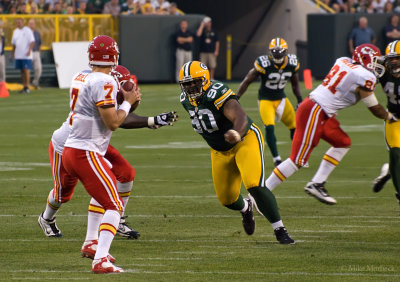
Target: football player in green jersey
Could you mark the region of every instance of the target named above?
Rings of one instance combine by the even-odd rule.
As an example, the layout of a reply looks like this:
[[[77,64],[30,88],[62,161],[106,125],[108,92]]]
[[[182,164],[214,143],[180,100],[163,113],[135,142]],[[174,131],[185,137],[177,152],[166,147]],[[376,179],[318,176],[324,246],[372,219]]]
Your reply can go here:
[[[182,66],[179,76],[181,89],[180,101],[185,109],[189,114],[194,130],[202,136],[210,147],[214,188],[218,199],[222,205],[230,209],[240,211],[242,215],[242,222],[246,233],[251,236],[255,230],[255,222],[253,214],[253,203],[260,213],[265,216],[272,225],[277,239],[281,244],[293,244],[294,240],[290,237],[282,223],[275,197],[264,185],[263,137],[256,125],[249,119],[238,102],[236,95],[228,86],[218,81],[210,81],[209,69],[203,63],[196,61],[190,61]],[[242,181],[249,194],[249,198],[243,198],[240,193]]]
[[[387,146],[389,150],[389,165],[385,164],[382,166],[381,173],[374,181],[373,186],[373,191],[378,192],[382,189],[387,181],[388,181],[391,177],[396,190],[396,197],[400,204],[400,121],[390,122],[385,120],[385,138]],[[388,44],[385,53],[385,64],[386,70],[382,77],[378,78],[387,96],[387,108],[398,120],[400,117],[400,41],[396,40]]]
[[[261,76],[261,84],[258,92],[259,108],[260,115],[265,128],[267,143],[271,152],[275,167],[281,163],[281,158],[278,152],[276,141],[276,137],[274,132],[275,122],[281,120],[290,131],[290,136],[292,140],[296,125],[295,120],[295,112],[293,107],[289,100],[284,93],[284,89],[288,80],[290,79],[293,92],[297,99],[299,105],[302,101],[297,71],[300,65],[295,54],[288,54],[288,47],[286,41],[282,38],[275,38],[270,42],[269,49],[270,54],[258,57],[254,63],[254,67],[250,70],[240,85],[236,95],[240,98],[243,95],[251,83]]]

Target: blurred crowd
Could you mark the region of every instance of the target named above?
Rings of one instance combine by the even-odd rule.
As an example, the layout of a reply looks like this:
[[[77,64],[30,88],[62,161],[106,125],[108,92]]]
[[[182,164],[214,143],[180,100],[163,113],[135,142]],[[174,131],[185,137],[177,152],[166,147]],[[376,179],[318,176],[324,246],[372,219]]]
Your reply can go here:
[[[179,10],[175,2],[171,2],[164,0],[0,0],[0,14],[75,14],[110,14],[114,16],[121,15],[131,15],[140,14],[149,15],[153,14],[162,15],[180,15],[184,13]]]
[[[338,13],[394,13],[392,12],[400,13],[400,0],[321,0],[326,4]]]

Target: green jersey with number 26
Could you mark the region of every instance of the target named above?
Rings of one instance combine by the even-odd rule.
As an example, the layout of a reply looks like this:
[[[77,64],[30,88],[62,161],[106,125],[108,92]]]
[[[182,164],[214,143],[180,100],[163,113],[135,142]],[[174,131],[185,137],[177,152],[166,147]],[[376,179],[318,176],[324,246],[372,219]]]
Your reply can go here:
[[[187,112],[189,113],[194,131],[200,134],[212,149],[219,151],[225,151],[230,149],[235,146],[225,141],[224,136],[226,131],[233,128],[233,124],[223,115],[223,105],[230,99],[237,99],[236,94],[226,85],[217,81],[212,81],[209,87],[198,103],[197,107],[190,104],[189,100],[183,92],[180,96],[180,101]],[[252,122],[249,117],[248,130]]]
[[[288,80],[291,78],[294,73],[298,71],[300,65],[295,54],[288,54],[285,58],[283,64],[280,66],[275,65],[269,56],[265,55],[258,57],[254,64],[254,68],[260,73],[261,77],[261,84],[259,89],[258,100],[279,100],[286,97],[284,90]]]

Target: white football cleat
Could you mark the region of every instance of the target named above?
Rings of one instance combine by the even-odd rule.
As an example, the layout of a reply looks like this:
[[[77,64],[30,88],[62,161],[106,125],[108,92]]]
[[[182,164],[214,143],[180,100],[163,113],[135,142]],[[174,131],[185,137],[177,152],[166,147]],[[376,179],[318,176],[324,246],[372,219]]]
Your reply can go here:
[[[95,254],[97,250],[98,240],[90,240],[84,242],[82,247],[81,252],[82,257],[85,257],[90,259],[94,259]],[[114,257],[108,253],[107,258],[111,263],[114,263],[116,261]]]
[[[53,219],[47,220],[43,218],[43,213],[39,215],[38,222],[39,225],[42,229],[44,233],[47,237],[62,237],[62,233],[61,232],[58,228],[56,224],[56,217],[51,218]]]
[[[377,192],[381,191],[388,180],[390,180],[391,176],[389,170],[389,165],[390,164],[386,163],[382,166],[380,175],[376,178],[374,179],[373,184],[373,192],[377,193]]]
[[[306,193],[314,197],[320,201],[321,202],[329,205],[333,205],[337,203],[337,202],[334,198],[329,195],[325,187],[324,186],[325,182],[321,183],[319,183],[309,182],[304,189]]]
[[[91,271],[97,274],[114,273],[121,273],[125,271],[121,268],[114,265],[109,261],[107,257],[103,257],[103,258],[93,260],[92,266],[92,270]]]

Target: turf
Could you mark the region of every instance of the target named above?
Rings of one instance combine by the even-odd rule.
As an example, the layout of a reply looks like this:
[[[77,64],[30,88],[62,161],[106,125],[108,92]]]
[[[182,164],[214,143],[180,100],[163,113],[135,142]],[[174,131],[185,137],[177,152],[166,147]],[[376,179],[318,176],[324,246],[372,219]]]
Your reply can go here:
[[[157,129],[117,130],[113,135],[111,142],[135,168],[137,173],[133,192],[127,208],[128,223],[141,233],[140,240],[128,240],[116,237],[110,251],[117,259],[117,264],[128,272],[119,275],[103,276],[90,273],[91,261],[80,257],[79,251],[85,236],[89,197],[82,186],[78,185],[73,199],[62,207],[57,216],[57,223],[65,236],[61,238],[46,238],[37,224],[37,218],[44,208],[47,195],[52,185],[47,149],[53,131],[61,125],[68,113],[68,91],[51,88],[45,88],[26,95],[13,92],[10,97],[0,99],[0,267],[0,280],[46,280],[69,281],[73,280],[120,281],[324,281],[394,281],[400,279],[398,259],[400,238],[399,206],[394,197],[394,189],[391,182],[378,194],[372,193],[371,182],[379,173],[381,165],[389,159],[384,143],[382,121],[374,118],[362,104],[341,111],[338,118],[352,140],[352,149],[330,177],[327,186],[328,190],[338,201],[337,206],[327,206],[306,195],[302,189],[315,172],[328,145],[322,141],[310,158],[310,168],[302,170],[274,190],[285,226],[297,243],[292,246],[278,245],[268,221],[256,214],[257,227],[254,236],[247,236],[242,229],[240,215],[221,206],[215,197],[211,176],[209,150],[203,140],[192,130],[189,118],[179,103],[179,85],[142,85],[143,99],[136,113],[140,115],[153,115],[176,108],[181,117],[174,127]],[[253,84],[240,102],[250,117],[261,127],[257,107],[256,94],[258,85]],[[280,123],[276,130],[281,155],[286,158],[290,152],[289,131]],[[272,169],[272,160],[268,148],[265,153],[267,177]],[[379,85],[377,92],[380,100],[385,101]],[[237,90],[238,83],[230,83],[232,89]],[[309,92],[303,90],[303,97]]]

